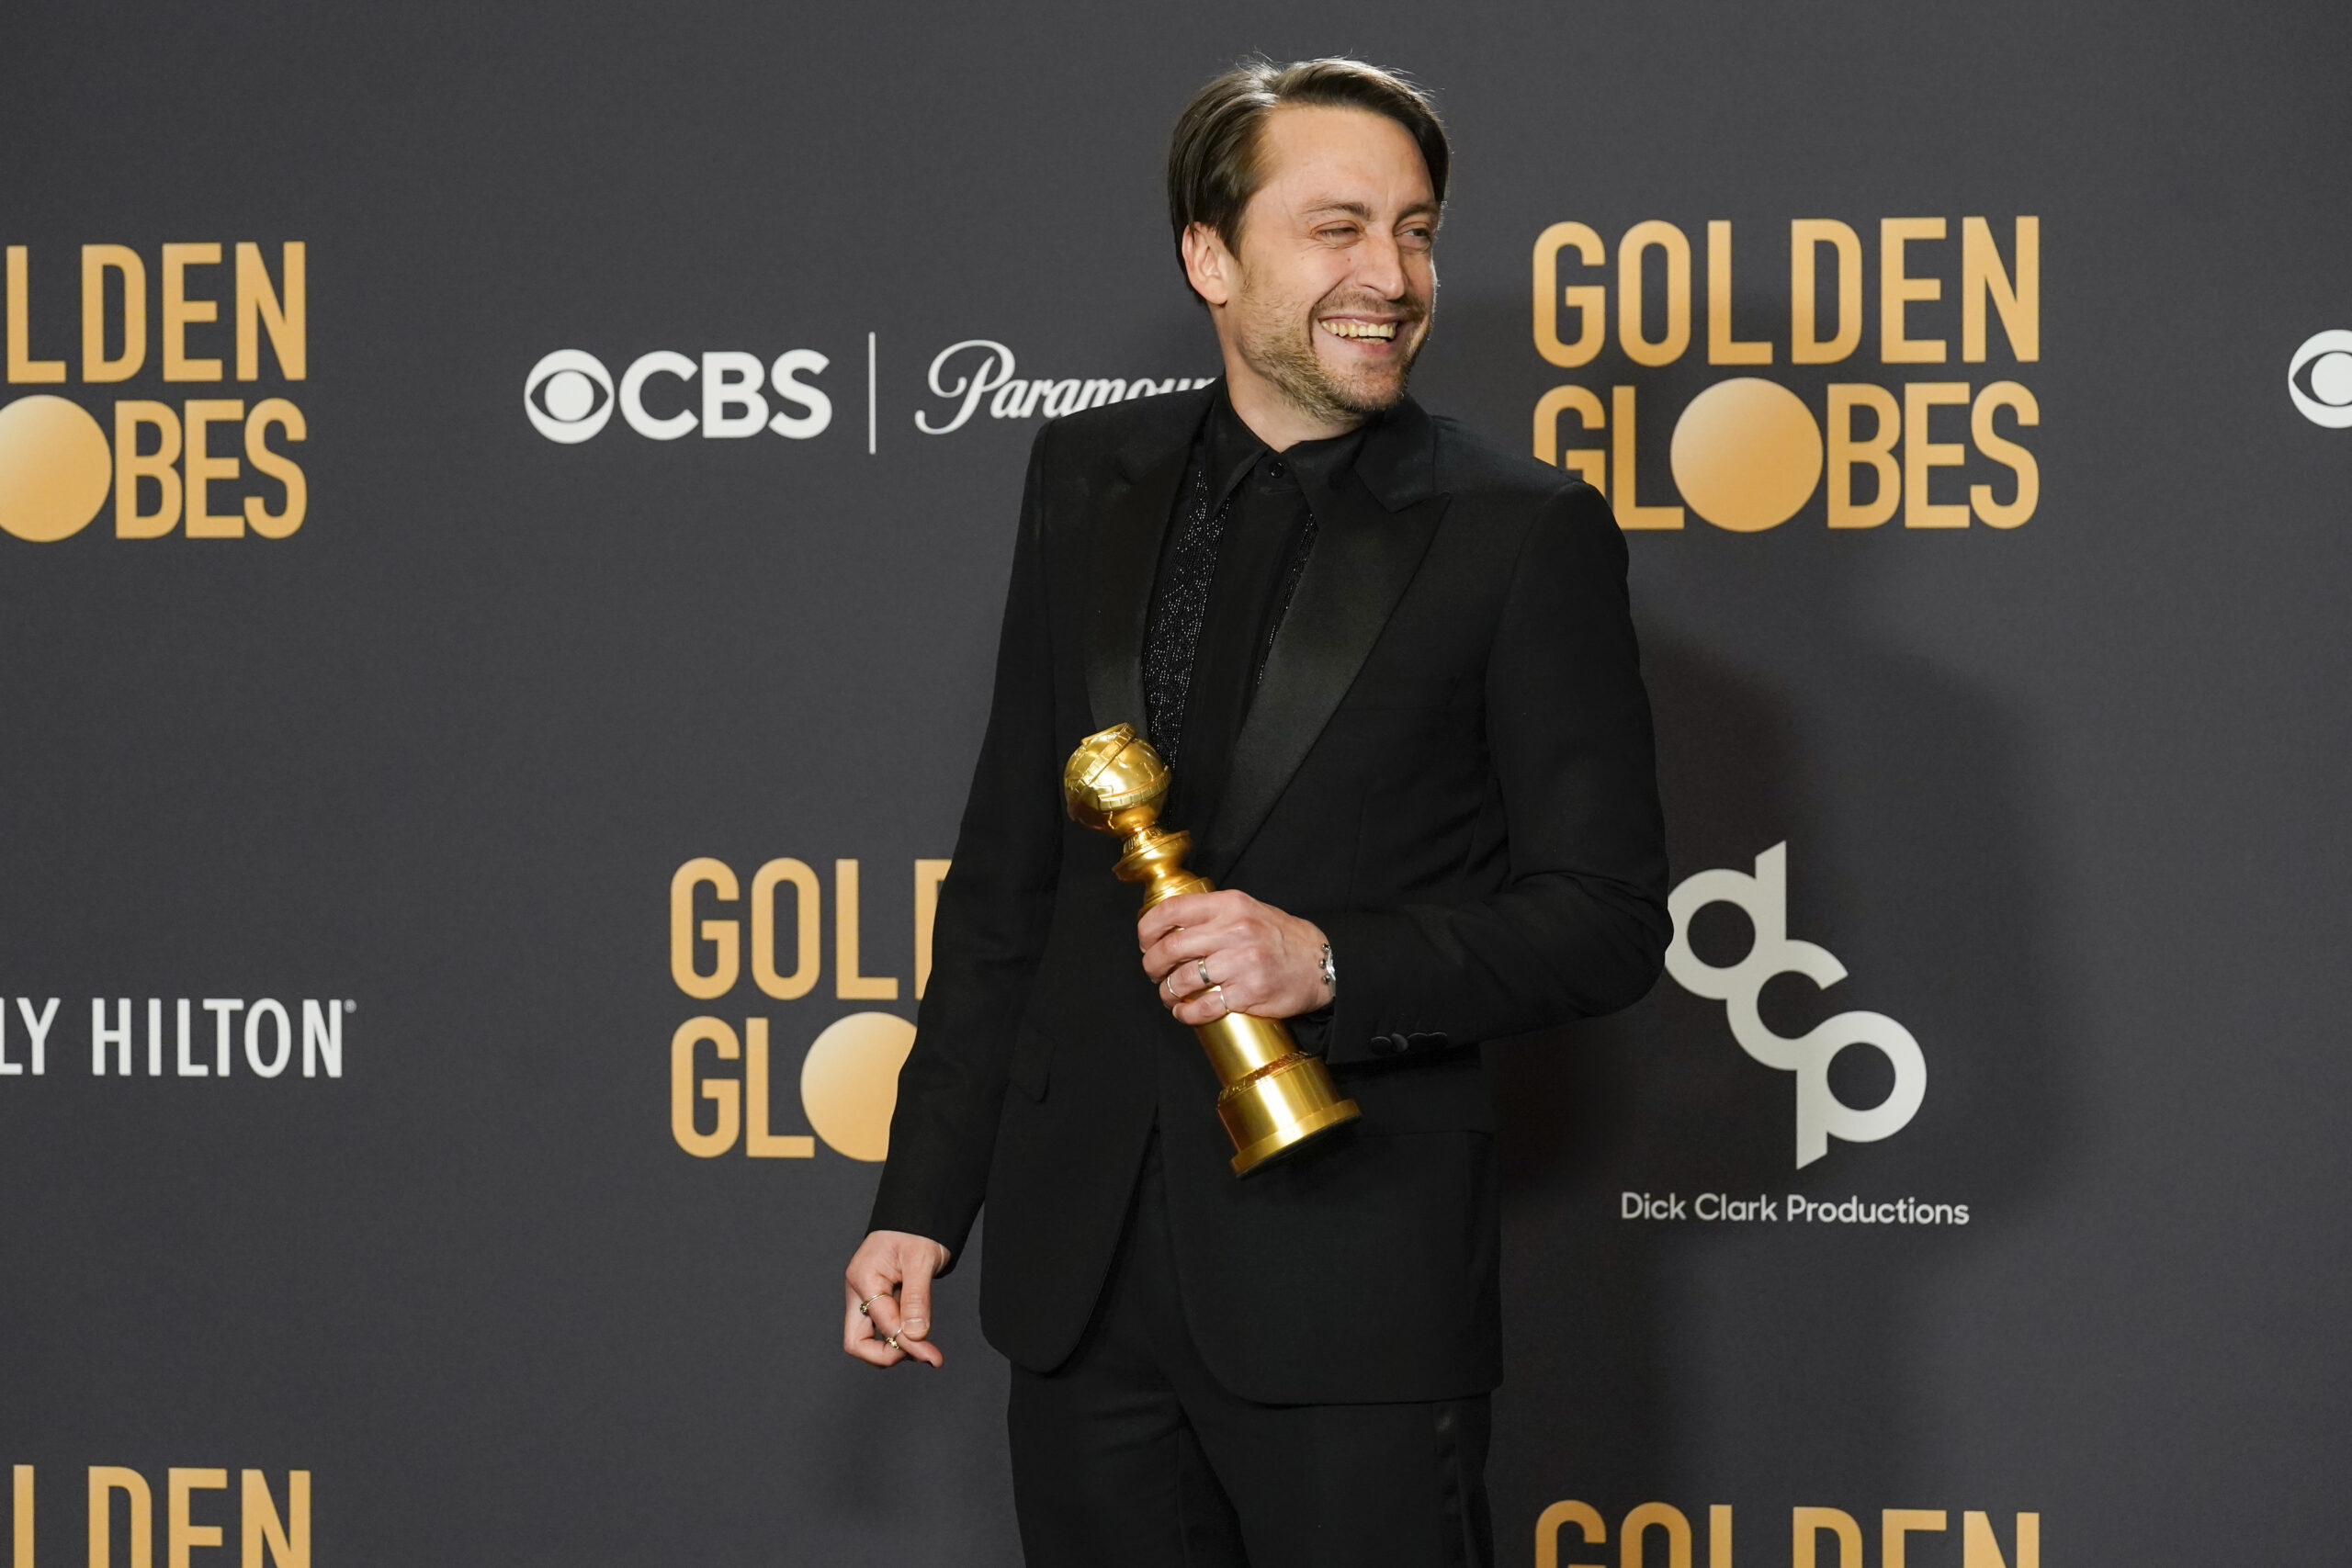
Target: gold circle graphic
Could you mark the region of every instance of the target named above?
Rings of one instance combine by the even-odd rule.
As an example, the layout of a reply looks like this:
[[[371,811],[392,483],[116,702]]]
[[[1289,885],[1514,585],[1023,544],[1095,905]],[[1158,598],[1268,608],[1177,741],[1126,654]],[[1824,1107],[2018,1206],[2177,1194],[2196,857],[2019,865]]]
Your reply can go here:
[[[899,1074],[914,1040],[914,1025],[895,1014],[864,1011],[841,1018],[821,1032],[808,1050],[801,1075],[801,1097],[810,1125],[830,1147],[851,1159],[876,1163],[886,1158]]]
[[[1781,385],[1760,378],[1734,378],[1707,388],[1690,401],[1677,423],[1669,449],[1672,473],[1685,502],[1711,524],[1736,533],[1764,531],[1789,520],[1812,496],[1821,477],[1824,457],[1820,429],[1802,400]]]
[[[31,542],[54,542],[76,534],[96,517],[111,485],[113,463],[105,434],[94,418],[75,402],[51,395],[32,395],[0,407],[0,531]]]

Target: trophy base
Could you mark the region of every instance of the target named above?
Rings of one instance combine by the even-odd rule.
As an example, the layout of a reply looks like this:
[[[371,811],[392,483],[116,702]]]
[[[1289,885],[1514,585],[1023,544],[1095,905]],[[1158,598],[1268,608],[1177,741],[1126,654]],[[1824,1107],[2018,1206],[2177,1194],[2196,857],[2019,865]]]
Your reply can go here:
[[[1339,1099],[1325,1066],[1317,1059],[1295,1052],[1228,1088],[1217,1101],[1218,1115],[1238,1150],[1230,1163],[1237,1176],[1246,1176],[1327,1131],[1357,1119],[1361,1111],[1353,1100]]]

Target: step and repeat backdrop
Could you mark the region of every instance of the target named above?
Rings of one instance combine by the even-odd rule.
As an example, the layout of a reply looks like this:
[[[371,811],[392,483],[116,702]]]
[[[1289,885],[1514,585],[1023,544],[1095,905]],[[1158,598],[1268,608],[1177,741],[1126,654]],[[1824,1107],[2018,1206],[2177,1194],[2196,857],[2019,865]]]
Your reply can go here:
[[[863,1229],[982,707],[1024,455],[1044,420],[1217,373],[1172,255],[1159,183],[1168,126],[1193,85],[1240,54],[1356,53],[1416,72],[1439,93],[1458,148],[1422,400],[1603,487],[1627,533],[1672,829],[1677,944],[1654,995],[1618,1019],[1490,1047],[1503,1087],[1509,1347],[1492,1481],[1504,1561],[1541,1568],[1998,1568],[2334,1556],[2351,1427],[2346,778],[2346,480],[2352,480],[2352,15],[2337,5],[1544,6],[17,6],[0,56],[6,377],[0,402],[0,1493],[15,1568],[1017,1562],[1001,1436],[1004,1367],[977,1335],[969,1269],[944,1290],[945,1371],[871,1373],[841,1355],[839,1269]],[[1297,1334],[1376,1302],[1269,1303]]]

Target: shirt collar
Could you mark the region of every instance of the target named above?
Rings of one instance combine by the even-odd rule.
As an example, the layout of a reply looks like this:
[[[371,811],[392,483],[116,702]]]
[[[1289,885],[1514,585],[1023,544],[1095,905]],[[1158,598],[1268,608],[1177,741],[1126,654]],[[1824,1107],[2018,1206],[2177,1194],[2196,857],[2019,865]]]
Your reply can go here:
[[[1253,467],[1270,454],[1270,446],[1247,425],[1231,405],[1225,380],[1219,379],[1206,412],[1200,440],[1204,470],[1218,503],[1228,498]],[[1389,417],[1382,413],[1339,435],[1296,443],[1279,455],[1316,512],[1322,512],[1348,475],[1370,434]]]

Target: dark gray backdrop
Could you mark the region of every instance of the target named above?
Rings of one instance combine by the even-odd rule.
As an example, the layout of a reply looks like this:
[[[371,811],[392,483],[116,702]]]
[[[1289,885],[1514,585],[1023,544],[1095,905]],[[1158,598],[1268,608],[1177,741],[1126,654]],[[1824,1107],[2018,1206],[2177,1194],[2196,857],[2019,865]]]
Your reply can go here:
[[[1790,926],[1850,971],[1830,993],[1776,981],[1763,1009],[1785,1034],[1854,1007],[1899,1019],[1930,1064],[1925,1104],[1900,1134],[1793,1168],[1792,1079],[1741,1053],[1721,1007],[1668,981],[1623,1020],[1498,1049],[1507,1086],[1510,1364],[1492,1478],[1505,1561],[1523,1563],[1547,1503],[1590,1501],[1612,1528],[1653,1501],[1735,1506],[1742,1562],[1784,1562],[1793,1506],[1845,1509],[1879,1563],[1882,1509],[1951,1509],[1909,1561],[1959,1565],[1963,1510],[2039,1515],[2050,1562],[2294,1559],[2334,1542],[2347,1436],[2343,873],[2345,489],[2352,436],[2298,414],[2283,384],[2297,344],[2352,321],[2348,15],[2338,6],[539,6],[19,8],[0,55],[0,241],[29,249],[34,350],[75,363],[63,387],[107,427],[117,398],[290,396],[308,418],[309,520],[288,540],[116,539],[110,513],[60,544],[0,539],[1,992],[62,1000],[43,1076],[0,1077],[0,1458],[37,1469],[41,1564],[81,1561],[86,1468],[132,1466],[154,1487],[159,1554],[170,1467],[312,1471],[319,1563],[1014,1562],[993,1355],[977,1338],[968,1274],[944,1292],[944,1375],[865,1373],[838,1351],[839,1283],[876,1169],[844,1157],[692,1159],[669,1134],[669,1040],[690,1016],[774,1020],[779,1132],[808,1131],[791,1087],[808,1040],[847,1011],[910,1010],[910,863],[950,851],[1032,419],[919,434],[931,356],[959,339],[1006,344],[1025,378],[1212,375],[1214,348],[1172,266],[1158,184],[1166,128],[1191,86],[1238,53],[1362,52],[1431,83],[1457,138],[1439,328],[1418,395],[1517,446],[1548,387],[1641,388],[1644,500],[1669,499],[1673,412],[1728,367],[1545,365],[1529,337],[1529,251],[1548,223],[1671,220],[1692,239],[1704,345],[1706,222],[1736,224],[1743,334],[1781,340],[1773,376],[1818,407],[1825,380],[2019,379],[2039,400],[2040,509],[2022,528],[1831,534],[1815,500],[1777,530],[1636,535],[1633,575],[1660,729],[1678,879],[1789,843]],[[146,258],[152,344],[164,243],[307,244],[310,375],[245,387],[80,380],[77,251],[120,243]],[[842,1001],[826,982],[805,1000],[685,998],[668,975],[668,882],[691,857],[862,862],[868,970],[902,977],[899,1002]],[[834,423],[815,439],[547,441],[518,404],[543,354],[821,351]],[[1946,216],[1913,331],[1956,338],[1959,220],[2042,221],[2040,360],[1887,367],[1876,357],[1878,222]],[[351,998],[341,1078],[145,1077],[144,998]],[[1786,226],[1795,217],[1851,223],[1871,277],[1864,348],[1848,367],[1787,366]],[[1625,1221],[1624,1190],[1966,1202],[1965,1227]],[[90,998],[132,998],[141,1072],[89,1076]],[[1886,1076],[1850,1052],[1832,1081],[1867,1105]],[[1368,1303],[1268,1303],[1272,1333]],[[1744,938],[1720,910],[1696,934],[1720,963]]]

